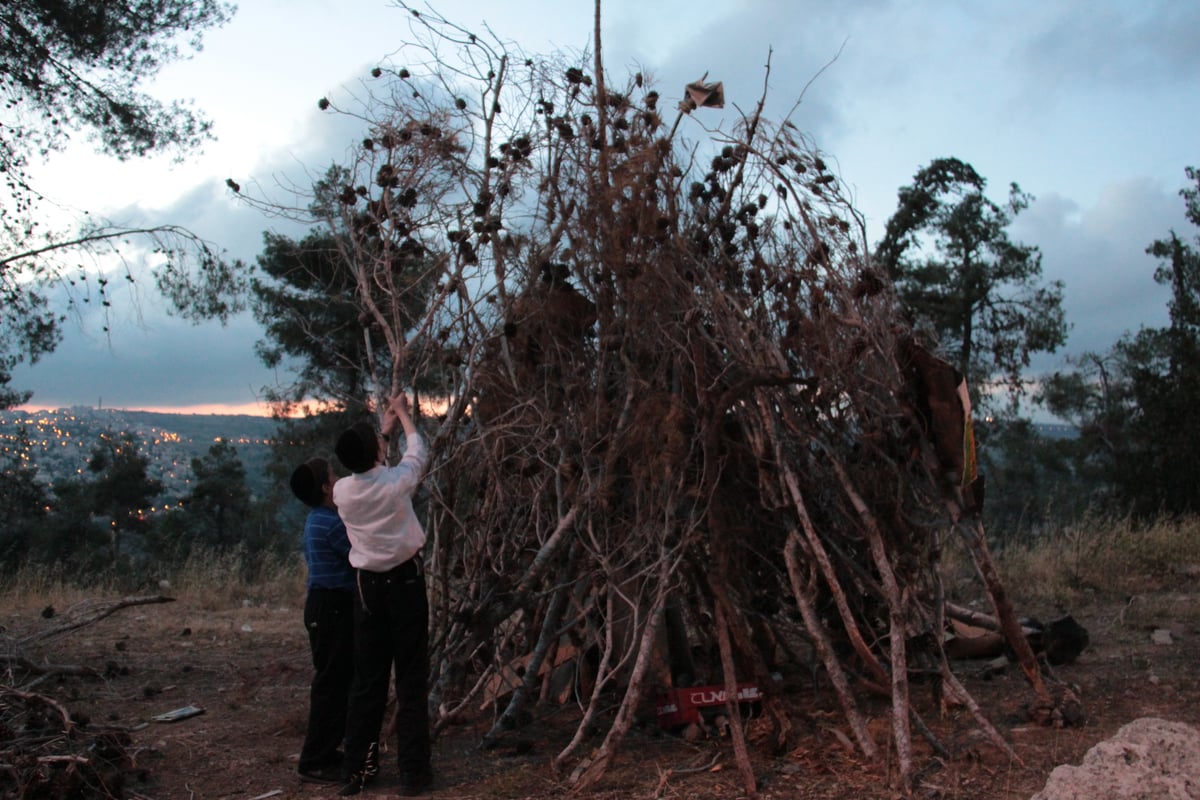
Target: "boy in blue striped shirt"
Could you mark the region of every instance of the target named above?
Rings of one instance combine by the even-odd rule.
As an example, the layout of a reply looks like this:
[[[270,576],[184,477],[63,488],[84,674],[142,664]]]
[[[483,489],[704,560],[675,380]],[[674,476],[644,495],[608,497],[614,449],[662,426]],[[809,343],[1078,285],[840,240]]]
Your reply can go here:
[[[332,500],[333,474],[326,459],[313,458],[297,467],[289,481],[296,496],[310,508],[304,528],[304,549],[308,572],[304,622],[308,634],[314,670],[310,691],[310,707],[306,736],[300,755],[298,770],[301,781],[336,784],[340,775],[348,696],[354,670],[353,655],[353,618],[355,574],[348,560],[350,545],[345,528]]]

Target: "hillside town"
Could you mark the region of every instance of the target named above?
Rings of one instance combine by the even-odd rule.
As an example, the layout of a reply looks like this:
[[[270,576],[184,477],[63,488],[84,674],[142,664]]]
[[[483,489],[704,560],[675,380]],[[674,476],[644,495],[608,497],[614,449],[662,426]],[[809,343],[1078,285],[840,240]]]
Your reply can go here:
[[[106,438],[132,434],[149,461],[147,477],[161,482],[163,501],[186,494],[191,480],[191,459],[202,457],[215,442],[224,439],[235,448],[246,469],[247,482],[252,491],[260,488],[263,481],[262,467],[270,457],[270,447],[276,423],[269,418],[244,415],[190,415],[107,409],[76,406],[62,409],[31,411],[18,408],[0,411],[0,455],[8,464],[10,456],[36,467],[38,480],[52,488],[57,481],[84,475],[94,447]]]

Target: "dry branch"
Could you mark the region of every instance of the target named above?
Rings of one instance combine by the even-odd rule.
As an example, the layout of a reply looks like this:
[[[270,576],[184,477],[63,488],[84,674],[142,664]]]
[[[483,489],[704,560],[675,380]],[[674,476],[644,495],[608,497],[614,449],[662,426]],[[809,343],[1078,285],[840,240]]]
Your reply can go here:
[[[9,654],[0,654],[0,663],[6,665],[7,670],[15,670],[39,676],[51,676],[55,675],[89,677],[99,677],[99,673],[95,669],[86,666],[43,663],[39,664],[21,655]]]
[[[27,635],[17,640],[17,644],[22,646],[36,641],[45,641],[75,630],[91,625],[125,608],[142,605],[175,602],[174,598],[159,595],[155,596],[128,597],[110,601],[84,601],[69,608],[56,618],[60,620],[50,627]]]
[[[115,800],[124,796],[125,775],[133,771],[133,763],[127,749],[130,742],[128,734],[121,730],[83,728],[75,724],[69,711],[56,700],[45,695],[0,686],[0,724],[7,733],[0,745],[0,768],[7,774],[0,785],[0,793],[7,797],[73,797]]]

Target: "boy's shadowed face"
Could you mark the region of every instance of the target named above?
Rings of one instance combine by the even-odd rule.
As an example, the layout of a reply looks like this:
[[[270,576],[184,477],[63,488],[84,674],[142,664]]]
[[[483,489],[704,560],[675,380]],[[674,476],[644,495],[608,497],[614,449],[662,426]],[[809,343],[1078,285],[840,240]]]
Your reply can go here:
[[[326,473],[324,482],[322,486],[322,491],[324,499],[323,504],[333,509],[336,509],[336,505],[333,500],[333,487],[336,479],[331,470]]]

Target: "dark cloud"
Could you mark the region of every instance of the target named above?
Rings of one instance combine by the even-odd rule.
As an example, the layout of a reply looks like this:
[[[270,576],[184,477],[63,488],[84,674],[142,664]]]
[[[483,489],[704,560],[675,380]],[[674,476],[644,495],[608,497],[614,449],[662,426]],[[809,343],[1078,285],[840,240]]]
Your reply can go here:
[[[112,326],[111,336],[105,337],[96,318],[85,320],[86,329],[70,328],[59,348],[31,368],[21,368],[14,372],[14,386],[34,390],[33,403],[55,406],[103,404],[112,407],[138,407],[220,403],[240,405],[257,401],[263,386],[274,382],[274,376],[257,361],[252,348],[261,331],[248,316],[240,316],[224,327],[215,323],[196,325],[149,310],[137,326],[128,321]]]
[[[14,387],[33,390],[32,403],[56,406],[102,403],[113,407],[173,406],[203,403],[242,405],[259,401],[263,387],[277,384],[277,376],[260,363],[253,348],[264,332],[248,313],[242,313],[223,326],[215,321],[194,324],[169,314],[144,268],[135,268],[138,282],[113,281],[112,306],[106,318],[94,303],[78,303],[64,328],[64,340],[54,353],[14,372]],[[189,189],[166,208],[149,209],[135,204],[109,212],[106,217],[121,225],[181,224],[210,243],[227,258],[252,266],[261,248],[263,230],[302,235],[306,227],[283,215],[267,215],[243,202],[221,180],[213,179]],[[236,176],[244,191],[254,191],[265,197],[269,186],[281,208],[297,205],[297,196],[284,186],[306,191],[315,176],[305,164],[330,164],[345,156],[351,130],[361,127],[331,116],[315,121],[301,148],[270,155],[251,176]],[[123,255],[135,266],[149,256],[146,243],[135,241],[123,248]]]
[[[1038,372],[1062,367],[1063,355],[1107,351],[1123,333],[1167,324],[1168,291],[1152,279],[1158,262],[1144,251],[1153,240],[1165,237],[1171,228],[1186,230],[1182,203],[1176,193],[1144,178],[1108,187],[1091,208],[1081,208],[1073,201],[1052,193],[1041,198],[1014,224],[1013,237],[1041,247],[1045,279],[1060,280],[1065,283],[1064,303],[1068,321],[1072,326],[1064,353],[1040,356],[1034,366]]]
[[[1138,2],[1081,0],[1046,5],[1022,18],[1031,33],[1022,46],[1015,50],[1016,66],[1035,83],[1053,85],[1062,82],[1108,87],[1170,86],[1195,79],[1200,73],[1200,4],[1175,0],[1142,0]]]
[[[711,20],[701,25],[682,17],[678,25],[688,36],[638,56],[639,61],[648,62],[665,96],[676,102],[683,96],[683,86],[707,73],[709,81],[723,81],[729,108],[725,115],[706,110],[698,123],[710,127],[730,124],[742,114],[752,114],[761,98],[765,97],[764,113],[767,119],[779,120],[795,111],[792,121],[819,141],[831,131],[847,124],[837,103],[857,53],[853,39],[860,23],[873,12],[889,4],[880,2],[864,2],[851,7],[833,2],[797,4],[788,0],[760,0],[729,6],[729,12],[704,10],[703,16]],[[619,29],[608,37],[620,41]],[[636,20],[622,24],[636,27]]]

